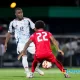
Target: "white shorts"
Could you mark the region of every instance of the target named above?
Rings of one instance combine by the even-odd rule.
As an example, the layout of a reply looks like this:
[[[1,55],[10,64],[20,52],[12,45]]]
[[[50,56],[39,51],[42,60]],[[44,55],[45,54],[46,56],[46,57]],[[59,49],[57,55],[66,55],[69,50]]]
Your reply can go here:
[[[35,54],[35,46],[33,42],[29,45],[29,46],[27,50],[29,52],[32,54]],[[17,54],[18,54],[24,49],[25,43],[18,43],[17,48]]]

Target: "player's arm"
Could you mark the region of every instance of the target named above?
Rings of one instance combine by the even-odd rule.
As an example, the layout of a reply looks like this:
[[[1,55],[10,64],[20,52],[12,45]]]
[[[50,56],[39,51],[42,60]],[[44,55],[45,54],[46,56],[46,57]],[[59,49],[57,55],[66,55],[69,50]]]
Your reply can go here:
[[[6,35],[5,46],[4,45],[5,49],[5,53],[7,49],[7,44],[10,38],[11,34],[8,32]]]
[[[32,40],[29,39],[27,43],[26,42],[25,46],[23,50],[24,54],[25,54],[27,49],[32,41]]]
[[[26,54],[26,51],[32,41],[32,40],[29,39],[27,43],[25,44],[24,48],[18,57],[18,59],[19,61],[21,57]]]
[[[4,44],[5,51],[6,53],[7,48],[7,44],[9,41],[11,36],[12,30],[12,22],[10,22],[8,33],[6,35],[5,46]]]
[[[34,31],[36,31],[35,25],[29,18],[30,26]]]
[[[63,56],[64,54],[64,52],[63,51],[59,49],[58,43],[54,37],[52,36],[50,36],[50,40],[52,41],[53,45],[55,45],[55,46],[59,53],[60,52]]]

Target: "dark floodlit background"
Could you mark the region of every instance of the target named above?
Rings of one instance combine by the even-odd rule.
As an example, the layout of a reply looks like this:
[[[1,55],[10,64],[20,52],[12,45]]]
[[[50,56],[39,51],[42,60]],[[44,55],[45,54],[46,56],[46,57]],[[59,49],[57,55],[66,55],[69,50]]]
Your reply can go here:
[[[1,68],[8,67],[22,67],[22,66],[21,62],[17,60],[16,47],[16,45],[14,37],[11,38],[8,44],[8,49],[6,53],[4,53],[4,47],[5,35],[7,32],[9,26],[9,22],[15,18],[14,12],[14,8],[11,8],[10,5],[12,2],[16,2],[16,7],[20,7],[22,8],[24,12],[24,16],[27,17],[28,17],[34,22],[38,20],[43,20],[46,24],[46,30],[50,31],[57,40],[59,42],[59,46],[65,53],[64,57],[63,57],[56,51],[54,46],[52,46],[52,49],[58,60],[61,61],[64,66],[72,67],[80,67],[80,0],[47,0],[49,1],[45,0],[17,0],[19,1],[13,0],[2,0],[0,3],[0,66]],[[31,65],[33,58],[33,54],[32,56],[29,52],[28,55],[29,66],[31,66]],[[31,33],[33,33],[32,31],[31,29]],[[54,64],[53,67],[55,67]]]

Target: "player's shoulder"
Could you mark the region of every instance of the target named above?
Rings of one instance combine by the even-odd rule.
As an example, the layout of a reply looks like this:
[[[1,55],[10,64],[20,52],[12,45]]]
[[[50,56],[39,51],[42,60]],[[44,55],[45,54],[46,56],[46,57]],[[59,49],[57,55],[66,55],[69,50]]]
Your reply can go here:
[[[26,17],[24,17],[24,20],[32,20],[30,18]]]
[[[35,37],[35,33],[34,33],[29,37]]]
[[[48,31],[44,31],[50,36],[52,36],[52,33]]]
[[[10,21],[10,23],[13,23],[17,21],[16,19],[12,19],[14,20]]]
[[[46,30],[47,33],[52,34],[51,32],[47,31]]]
[[[34,35],[37,35],[35,34],[39,32],[35,31],[32,35],[36,36]]]

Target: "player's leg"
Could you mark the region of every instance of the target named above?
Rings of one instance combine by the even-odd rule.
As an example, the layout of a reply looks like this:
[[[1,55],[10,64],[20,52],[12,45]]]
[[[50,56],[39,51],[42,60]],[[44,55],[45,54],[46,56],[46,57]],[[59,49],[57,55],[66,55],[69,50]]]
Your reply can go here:
[[[55,62],[55,64],[60,70],[64,75],[67,79],[68,78],[70,77],[66,72],[66,71],[63,66],[56,58],[53,54],[47,59],[54,64]]]
[[[28,56],[24,55],[22,57],[22,64],[26,72],[29,72],[28,61],[27,62],[27,57]]]
[[[34,59],[32,63],[31,72],[32,72],[30,76],[30,78],[32,78],[34,73],[36,69],[37,64],[43,61],[41,60],[43,59],[37,59],[36,55],[35,57],[34,55]],[[41,73],[40,75],[42,75]]]
[[[38,62],[35,58],[32,63],[31,72],[29,78],[32,78],[35,71],[35,69],[37,65]]]
[[[34,73],[38,62],[35,58],[32,63],[31,72]]]
[[[65,78],[70,78],[70,77],[66,72],[66,71],[61,63],[61,62],[56,59],[55,58],[55,63],[58,68],[60,69],[63,74],[64,74]]]
[[[28,66],[27,55],[26,54],[22,56],[22,64],[24,68],[25,72],[28,78],[30,75],[30,74]],[[21,54],[20,53],[23,49],[25,44],[22,44],[18,43],[17,50],[17,54]]]
[[[34,43],[31,43],[27,50],[28,50],[28,52],[32,53],[30,54],[35,54],[35,47]],[[35,69],[40,75],[44,75],[44,72],[39,69],[40,63],[37,63],[36,69]]]

